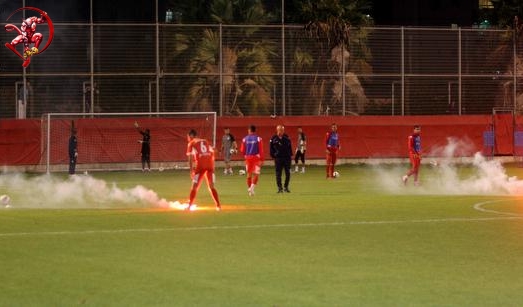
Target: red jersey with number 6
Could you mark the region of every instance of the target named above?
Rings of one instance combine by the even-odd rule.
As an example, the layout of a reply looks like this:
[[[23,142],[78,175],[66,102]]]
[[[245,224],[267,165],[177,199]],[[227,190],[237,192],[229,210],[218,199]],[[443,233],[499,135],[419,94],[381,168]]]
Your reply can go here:
[[[214,154],[214,148],[209,144],[207,140],[198,138],[194,138],[188,143],[186,155],[192,155],[194,163],[195,163],[194,167],[197,171],[200,170],[214,170],[214,163],[215,159]]]

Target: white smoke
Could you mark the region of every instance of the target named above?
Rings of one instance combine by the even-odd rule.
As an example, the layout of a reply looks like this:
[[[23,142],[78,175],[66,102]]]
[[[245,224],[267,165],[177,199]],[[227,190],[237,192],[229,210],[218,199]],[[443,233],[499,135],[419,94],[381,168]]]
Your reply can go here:
[[[12,200],[11,205],[16,208],[137,208],[168,207],[169,203],[164,199],[159,197],[157,193],[140,185],[135,186],[134,188],[126,189],[119,188],[115,183],[109,184],[105,180],[98,179],[85,175],[77,175],[66,178],[62,178],[51,175],[30,176],[23,174],[0,174],[0,190],[4,193],[10,196]]]
[[[400,178],[408,171],[408,165],[403,168],[395,167],[390,168],[376,167],[377,180],[381,183],[381,187],[390,193],[403,194],[437,194],[444,195],[448,194],[461,195],[523,195],[523,181],[508,175],[501,162],[494,159],[488,160],[479,152],[475,153],[472,158],[466,159],[462,156],[469,156],[473,146],[470,141],[449,138],[446,146],[433,149],[424,160],[424,165],[430,165],[430,167],[423,166],[420,170],[420,186],[414,186],[413,177],[409,178],[406,187]]]

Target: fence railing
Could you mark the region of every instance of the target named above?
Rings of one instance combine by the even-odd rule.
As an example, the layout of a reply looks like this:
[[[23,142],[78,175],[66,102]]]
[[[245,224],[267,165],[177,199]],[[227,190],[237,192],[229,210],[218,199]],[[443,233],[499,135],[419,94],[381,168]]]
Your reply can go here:
[[[310,37],[301,25],[199,25],[163,24],[97,24],[57,23],[55,27],[55,40],[45,53],[35,56],[30,66],[24,70],[19,59],[6,48],[0,48],[0,117],[14,117],[25,111],[27,117],[38,117],[49,112],[153,112],[216,111],[220,115],[375,115],[482,114],[491,113],[494,107],[514,108],[518,112],[523,109],[523,39],[518,39],[514,31],[461,28],[371,28],[351,29],[351,40],[344,46],[332,46],[327,42]],[[11,32],[0,32],[1,42],[9,42],[14,38]],[[46,41],[47,29],[43,26],[38,28]]]

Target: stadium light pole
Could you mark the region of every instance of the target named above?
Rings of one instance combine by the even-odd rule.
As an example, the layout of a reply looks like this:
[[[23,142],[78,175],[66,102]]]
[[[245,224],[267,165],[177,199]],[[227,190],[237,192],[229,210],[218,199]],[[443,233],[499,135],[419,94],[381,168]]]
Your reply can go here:
[[[26,68],[24,65],[22,73],[23,81],[23,86],[22,90],[23,90],[22,96],[23,100],[23,104],[26,106],[24,107],[27,108],[27,103],[28,103],[27,98],[27,81]],[[23,16],[23,20],[25,20],[26,16],[25,10],[22,11]],[[26,5],[25,0],[23,0],[22,3],[22,7],[25,7]],[[31,118],[33,114],[33,109],[31,106]],[[17,116],[15,117],[18,117],[18,113]],[[27,110],[26,108],[26,113],[27,111]]]
[[[94,23],[93,8],[93,0],[90,0],[90,14],[89,18],[90,36],[90,90],[88,94],[90,97],[90,103],[88,112],[93,116],[94,110],[95,99],[94,98],[94,26],[93,21]]]
[[[517,109],[517,89],[518,73],[517,68],[518,70],[517,59],[517,45],[518,36],[517,34],[519,26],[519,21],[518,16],[514,17],[513,39],[513,110],[516,111]]]
[[[158,0],[156,0],[155,3],[155,35],[156,53],[155,55],[156,59],[155,63],[156,69],[155,83],[156,81],[155,92],[156,112],[160,112],[160,80],[160,76],[162,72],[160,66],[160,53],[159,48],[160,50],[159,43],[160,43],[159,38],[159,23]]]
[[[286,114],[286,80],[285,75],[286,71],[285,66],[285,22],[284,18],[285,14],[285,0],[281,0],[281,22],[282,34],[281,32],[282,46],[282,100],[281,98],[282,104],[282,115],[285,116]]]

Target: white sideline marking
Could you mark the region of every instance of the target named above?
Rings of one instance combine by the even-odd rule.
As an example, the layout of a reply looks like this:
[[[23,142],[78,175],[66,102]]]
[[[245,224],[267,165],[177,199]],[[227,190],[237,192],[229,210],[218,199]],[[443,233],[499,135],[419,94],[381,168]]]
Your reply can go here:
[[[334,226],[369,225],[405,224],[420,223],[465,222],[497,221],[502,220],[518,220],[523,219],[523,216],[506,216],[502,217],[468,218],[452,218],[430,219],[408,220],[373,221],[360,221],[338,222],[311,223],[291,224],[270,224],[248,225],[214,226],[201,226],[173,228],[146,228],[126,229],[104,230],[55,231],[41,232],[0,233],[0,237],[32,236],[35,235],[45,236],[62,235],[78,235],[101,234],[137,233],[161,232],[182,231],[217,230],[259,229],[282,228],[304,228],[311,227]]]
[[[500,215],[506,215],[516,217],[523,217],[519,214],[507,212],[498,211],[489,209],[486,209],[482,207],[484,205],[501,202],[507,201],[507,199],[503,199],[505,200],[494,200],[482,202],[474,204],[473,208],[476,210],[487,213],[492,213]]]

